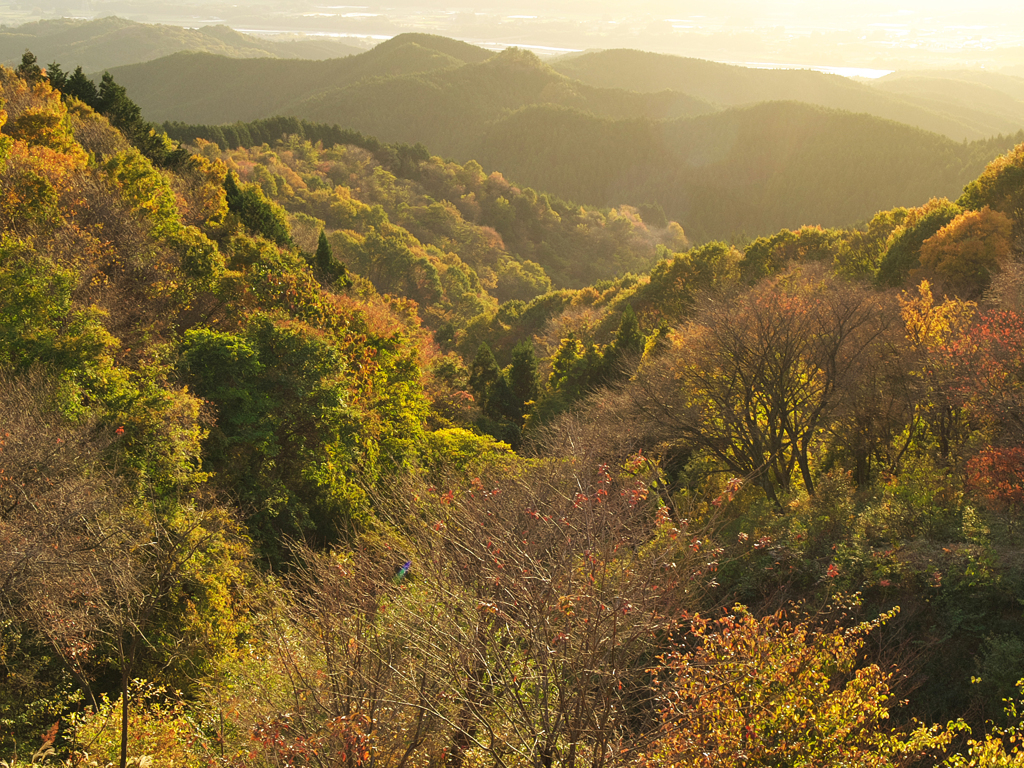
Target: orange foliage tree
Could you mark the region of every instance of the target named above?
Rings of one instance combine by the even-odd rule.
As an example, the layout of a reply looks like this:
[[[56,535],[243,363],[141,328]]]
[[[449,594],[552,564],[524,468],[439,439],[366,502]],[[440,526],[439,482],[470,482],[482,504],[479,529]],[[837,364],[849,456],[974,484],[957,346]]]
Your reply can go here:
[[[967,185],[961,198],[957,201],[960,206],[976,210],[988,205],[1004,213],[1013,221],[1015,238],[1014,247],[1018,254],[1024,251],[1024,144],[1020,144],[1008,153],[993,160],[976,180]]]
[[[688,649],[666,655],[658,672],[663,690],[661,701],[662,733],[637,763],[648,768],[755,766],[900,766],[922,758],[949,743],[951,732],[920,726],[905,734],[888,726],[889,710],[894,701],[891,689],[893,675],[874,665],[858,666],[858,654],[868,635],[896,612],[849,628],[821,629],[808,620],[793,621],[780,612],[758,620],[739,605],[731,613],[715,621],[696,615],[690,619]]]
[[[978,296],[987,288],[993,274],[1000,271],[1002,264],[1011,257],[1012,222],[1001,212],[985,207],[980,210],[963,212],[922,244],[920,255],[921,268],[941,277],[946,288],[957,295],[971,297]]]

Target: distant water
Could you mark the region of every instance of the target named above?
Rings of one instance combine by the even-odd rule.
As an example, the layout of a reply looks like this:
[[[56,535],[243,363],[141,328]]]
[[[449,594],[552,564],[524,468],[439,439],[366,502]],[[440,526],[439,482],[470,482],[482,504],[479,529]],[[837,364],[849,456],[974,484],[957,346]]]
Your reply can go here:
[[[260,36],[273,36],[284,35],[291,38],[296,37],[324,37],[344,39],[349,38],[356,39],[373,40],[381,42],[391,39],[395,34],[346,33],[332,32],[318,32],[295,29],[286,30],[282,29],[246,28],[233,28],[238,33]]]

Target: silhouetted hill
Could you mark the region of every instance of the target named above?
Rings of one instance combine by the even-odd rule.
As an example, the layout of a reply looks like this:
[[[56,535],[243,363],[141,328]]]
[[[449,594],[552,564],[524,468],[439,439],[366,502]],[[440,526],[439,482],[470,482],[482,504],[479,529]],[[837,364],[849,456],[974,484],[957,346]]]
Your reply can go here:
[[[255,58],[259,57],[320,59],[341,57],[360,52],[360,48],[328,39],[285,42],[276,42],[239,33],[225,26],[210,26],[194,29],[165,25],[139,23],[116,17],[107,17],[91,21],[72,19],[45,20],[11,28],[0,29],[0,63],[9,65],[18,63],[26,49],[31,50],[42,65],[56,61],[66,68],[81,65],[85,71],[98,71],[118,66],[149,61],[181,51],[199,51],[237,58]]]
[[[803,224],[848,225],[867,218],[880,209],[920,204],[937,195],[956,197],[965,183],[981,171],[992,149],[959,144],[944,137],[890,121],[791,102],[772,102],[694,118],[661,123],[647,120],[611,121],[564,109],[537,106],[516,112],[491,125],[476,156],[485,167],[498,169],[509,178],[570,199],[596,205],[656,202],[693,237],[700,239],[761,234]]]
[[[655,120],[708,113],[715,109],[705,102],[679,94],[644,94],[588,87],[556,73],[530,53],[511,48],[479,64],[411,76],[360,82],[351,86],[328,91],[290,106],[291,112],[315,121],[336,122],[390,141],[427,144],[431,150],[465,160],[472,158],[488,125],[504,113],[537,104],[568,107],[606,118],[619,119],[644,116]]]
[[[194,122],[220,123],[255,119],[276,114],[303,115],[295,106],[316,94],[338,90],[354,83],[434,70],[460,67],[464,62],[445,53],[410,42],[400,42],[380,52],[375,49],[355,56],[322,61],[259,59],[242,60],[202,53],[181,53],[150,62],[111,70],[117,81],[125,86],[149,118],[159,120],[177,119]]]
[[[1011,74],[1012,69],[1008,68],[1000,72],[977,69],[931,70],[917,70],[897,71],[871,82],[873,86],[905,88],[910,91],[909,83],[917,83],[924,84],[940,82],[946,84],[953,82],[972,85],[983,89],[998,91],[1015,100],[1024,100],[1024,69],[1020,75]]]
[[[583,203],[601,206],[658,204],[696,239],[766,234],[802,224],[851,225],[887,207],[918,205],[937,195],[958,196],[963,185],[979,173],[987,161],[1010,146],[1009,141],[974,146],[869,114],[835,111],[791,100],[722,110],[702,99],[668,90],[645,92],[591,86],[560,74],[527,51],[511,49],[495,55],[435,36],[400,36],[362,55],[322,62],[235,60],[203,54],[185,54],[113,71],[151,120],[222,124],[281,114],[355,130],[385,142],[422,143],[431,152],[463,162],[473,159],[513,181]],[[729,92],[735,100],[755,92],[757,82],[806,83],[805,96],[840,91],[897,105],[899,99],[849,81],[808,72],[764,72],[712,64],[709,73],[722,72],[739,84]],[[704,83],[702,94],[714,92],[713,83]]]
[[[368,52],[370,60],[375,57],[388,55],[391,51],[409,44],[414,44],[426,49],[447,55],[464,63],[479,63],[491,57],[493,53],[487,50],[462,41],[438,35],[422,33],[403,33],[380,43]]]
[[[978,70],[959,70],[955,71],[918,71],[898,72],[870,83],[872,88],[894,95],[938,114],[944,114],[965,121],[971,121],[979,132],[996,133],[1014,133],[1024,125],[1024,78]]]
[[[118,82],[124,84],[150,120],[218,124],[282,114],[338,124],[374,135],[386,141],[425,142],[436,152],[459,155],[473,147],[484,127],[500,114],[538,103],[571,107],[609,118],[644,117],[663,119],[709,113],[717,108],[700,99],[676,93],[645,94],[586,86],[557,73],[529,52],[511,49],[496,55],[464,44],[449,47],[447,39],[426,35],[402,35],[365,53],[336,61],[298,62],[263,60],[230,60],[199,54],[180,54],[157,61],[111,70]]]
[[[940,99],[908,99],[900,89],[888,87],[879,88],[839,76],[808,70],[778,70],[756,69],[670,55],[618,49],[588,53],[559,60],[552,65],[555,70],[580,81],[597,87],[630,89],[641,92],[672,90],[692,95],[720,105],[741,105],[777,100],[790,100],[853,112],[862,112],[943,134],[955,140],[973,140],[1024,128],[1024,113],[1007,109],[1005,105],[994,105],[986,93],[973,100],[967,92],[953,101],[945,102]]]

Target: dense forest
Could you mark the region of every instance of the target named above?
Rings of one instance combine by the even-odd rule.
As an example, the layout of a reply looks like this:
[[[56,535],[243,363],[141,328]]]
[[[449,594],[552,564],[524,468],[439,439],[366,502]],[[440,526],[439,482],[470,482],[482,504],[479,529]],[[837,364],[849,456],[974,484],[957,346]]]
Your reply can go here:
[[[128,88],[150,119],[172,121],[164,127],[172,136],[197,135],[198,127],[264,120],[283,115],[318,123],[338,124],[384,141],[428,146],[431,152],[462,164],[473,161],[512,180],[575,202],[601,207],[657,205],[697,240],[761,236],[807,224],[848,228],[886,208],[921,205],[934,196],[956,197],[995,155],[1023,141],[1024,107],[1017,90],[992,76],[987,99],[951,98],[938,107],[924,86],[899,94],[815,72],[764,71],[632,51],[587,55],[550,65],[526,50],[510,49],[497,53],[434,35],[404,34],[359,55],[324,62],[234,59],[203,53],[180,53],[142,64],[115,68],[111,73]],[[950,81],[926,80],[943,93],[958,93]],[[630,76],[644,69],[665,74],[652,82]],[[603,76],[609,66],[622,74],[617,78]],[[257,93],[246,85],[261,82]]]
[[[657,205],[589,207],[517,183],[481,162],[444,159],[424,148],[296,119],[178,128],[184,147],[151,125],[115,78],[91,79],[25,57],[17,70],[0,68],[0,748],[6,766],[344,766],[348,768],[1019,765],[1024,761],[1017,681],[1024,676],[1024,531],[1024,146],[998,148],[955,198],[879,210],[854,228],[803,226],[727,243],[688,233]],[[902,182],[925,189],[947,171],[895,165]],[[795,150],[785,162],[813,162]]]

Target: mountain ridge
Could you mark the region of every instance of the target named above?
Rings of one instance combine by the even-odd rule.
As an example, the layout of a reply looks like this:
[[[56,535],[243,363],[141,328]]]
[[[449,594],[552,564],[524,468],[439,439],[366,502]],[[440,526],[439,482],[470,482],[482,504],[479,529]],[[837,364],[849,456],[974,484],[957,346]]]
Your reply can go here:
[[[275,41],[244,34],[223,25],[189,28],[160,24],[146,24],[112,16],[89,21],[65,18],[34,22],[11,28],[0,28],[0,63],[10,66],[16,64],[27,48],[35,54],[40,63],[57,62],[66,68],[81,65],[86,72],[94,72],[121,66],[149,61],[186,50],[217,53],[234,58],[256,58],[267,57],[283,59],[305,58],[316,59],[335,58],[359,53],[362,49],[335,40],[313,39],[293,41]]]

